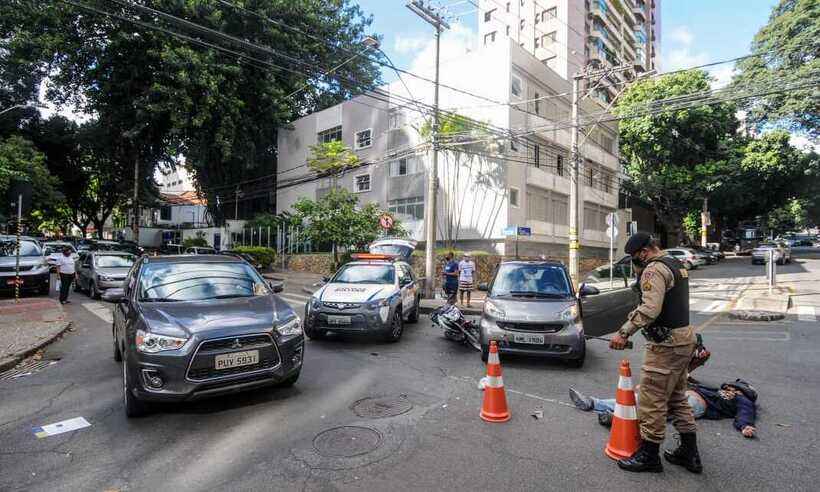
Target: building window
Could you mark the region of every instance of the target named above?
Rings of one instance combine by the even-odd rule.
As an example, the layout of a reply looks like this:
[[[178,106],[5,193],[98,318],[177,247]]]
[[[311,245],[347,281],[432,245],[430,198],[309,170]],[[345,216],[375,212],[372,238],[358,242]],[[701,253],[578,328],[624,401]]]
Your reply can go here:
[[[537,25],[540,21],[541,18],[540,13],[536,13],[535,16],[534,20],[534,24],[536,24]]]
[[[602,146],[607,152],[612,153],[613,153],[614,142],[613,138],[605,135],[601,135],[600,141]]]
[[[512,207],[519,207],[519,191],[517,188],[511,187],[509,189],[509,202]]]
[[[495,37],[496,33],[495,31],[485,34],[484,39],[484,44],[486,45],[495,41]]]
[[[538,92],[534,92],[534,109],[536,114],[540,116],[540,96]]]
[[[558,155],[556,161],[556,174],[560,176],[564,176],[564,158],[562,155]]]
[[[514,152],[517,152],[518,150],[518,145],[515,139],[511,139],[510,142],[510,150]]]
[[[510,13],[511,2],[507,2],[506,5],[506,12]]]
[[[542,46],[547,46],[553,44],[557,39],[557,33],[558,32],[554,31],[549,33],[542,36]]]
[[[390,163],[390,176],[393,177],[404,176],[418,173],[422,171],[420,168],[418,159],[414,157],[408,157],[406,158],[401,158]]]
[[[398,129],[402,127],[404,123],[403,113],[398,110],[391,110],[389,115],[388,124],[388,128],[392,130]]]
[[[506,27],[506,36],[510,37],[510,27],[508,24]]]
[[[568,225],[568,221],[569,205],[568,196],[552,192],[551,201],[553,212],[553,223],[557,225],[561,225],[565,226]]]
[[[371,174],[364,174],[355,176],[354,183],[354,188],[356,193],[359,193],[371,191]]]
[[[514,75],[513,75],[511,79],[511,94],[516,97],[521,97],[522,91],[522,82],[520,78]]]
[[[590,168],[587,169],[587,186],[592,187],[594,186],[594,177],[595,173],[594,169],[590,167]]]
[[[171,207],[169,206],[162,206],[160,209],[160,220],[166,221],[170,221],[172,220],[172,216]]]
[[[370,147],[372,144],[372,129],[367,129],[356,133],[355,144],[355,149],[362,149]]]
[[[557,7],[552,7],[542,12],[542,20],[555,19],[557,16]]]
[[[533,145],[534,161],[533,160],[535,168],[540,168],[540,145],[536,144]]]
[[[611,193],[612,177],[609,173],[602,173],[601,179],[602,189],[603,191],[607,193]]]
[[[317,133],[317,137],[318,142],[323,144],[328,143],[334,141],[342,141],[342,126],[337,126],[324,131]]]
[[[399,214],[411,217],[417,220],[424,220],[424,207],[423,196],[392,200],[388,201],[388,211],[395,214]]]
[[[525,20],[522,19],[520,22],[520,30],[523,30],[525,27]]]
[[[495,9],[491,9],[493,10],[486,11],[484,14],[484,22],[488,22],[492,21],[492,17],[494,12],[495,12]]]
[[[534,46],[536,49],[539,48],[539,44],[540,40],[538,37],[535,37],[534,42]]]

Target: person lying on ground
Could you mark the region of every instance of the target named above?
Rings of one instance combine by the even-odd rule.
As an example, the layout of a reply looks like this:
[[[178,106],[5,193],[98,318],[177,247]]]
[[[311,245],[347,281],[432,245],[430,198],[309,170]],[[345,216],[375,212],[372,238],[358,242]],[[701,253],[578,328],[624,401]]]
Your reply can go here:
[[[696,419],[700,418],[711,419],[734,418],[734,426],[744,437],[751,438],[755,436],[756,432],[755,421],[757,392],[751,385],[740,379],[722,385],[718,388],[701,383],[690,376],[686,393],[687,398]],[[586,396],[573,388],[569,388],[569,396],[576,408],[585,411],[595,411],[599,416],[599,422],[606,427],[610,425],[615,406],[615,399],[600,399]]]

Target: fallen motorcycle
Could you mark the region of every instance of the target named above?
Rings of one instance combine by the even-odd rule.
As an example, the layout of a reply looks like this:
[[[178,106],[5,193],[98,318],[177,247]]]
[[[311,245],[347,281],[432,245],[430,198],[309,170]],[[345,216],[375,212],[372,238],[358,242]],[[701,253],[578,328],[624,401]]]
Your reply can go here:
[[[444,330],[444,336],[450,340],[463,343],[472,347],[477,350],[481,350],[479,327],[474,322],[467,320],[456,306],[451,304],[445,304],[431,313],[430,317],[432,324]]]

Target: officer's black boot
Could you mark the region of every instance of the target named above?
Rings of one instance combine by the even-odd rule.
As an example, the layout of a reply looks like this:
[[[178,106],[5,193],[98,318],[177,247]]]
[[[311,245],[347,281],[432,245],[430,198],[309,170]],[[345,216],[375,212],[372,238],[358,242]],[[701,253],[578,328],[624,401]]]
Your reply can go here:
[[[696,443],[696,433],[680,433],[680,444],[674,451],[664,450],[664,458],[669,462],[676,465],[682,466],[692,473],[701,473],[703,469]]]
[[[648,441],[642,440],[639,449],[629,458],[619,460],[617,463],[620,468],[628,471],[637,472],[663,472],[663,467],[659,455],[659,444]]]

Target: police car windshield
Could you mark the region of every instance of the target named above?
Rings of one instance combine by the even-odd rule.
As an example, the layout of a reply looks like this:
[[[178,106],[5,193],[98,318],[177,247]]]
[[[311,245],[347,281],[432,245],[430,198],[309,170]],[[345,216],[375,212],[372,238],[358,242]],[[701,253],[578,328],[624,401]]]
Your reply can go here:
[[[394,266],[386,264],[348,264],[341,269],[330,282],[337,283],[366,284],[393,284],[395,276]]]
[[[569,283],[563,269],[558,266],[544,265],[501,264],[494,281],[490,295],[492,297],[508,296],[513,297],[524,297],[563,298],[571,296]]]
[[[42,251],[36,242],[23,240],[20,243],[20,248],[19,256],[42,256]],[[0,257],[16,256],[17,252],[17,245],[16,240],[2,240],[0,243]]]

